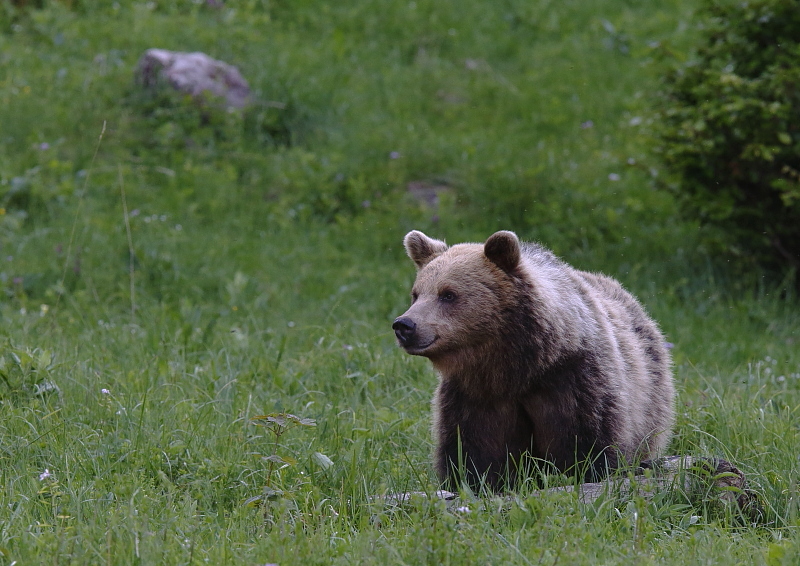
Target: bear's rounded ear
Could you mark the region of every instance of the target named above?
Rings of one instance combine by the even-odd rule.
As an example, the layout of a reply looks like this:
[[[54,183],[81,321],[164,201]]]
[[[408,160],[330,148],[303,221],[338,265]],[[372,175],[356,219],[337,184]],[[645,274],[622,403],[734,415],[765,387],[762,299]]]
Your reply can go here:
[[[404,246],[409,257],[413,260],[416,265],[417,269],[421,269],[436,257],[446,251],[448,247],[445,242],[430,238],[421,232],[415,230],[408,233],[404,239]]]
[[[484,255],[501,269],[506,272],[511,272],[519,265],[521,257],[521,249],[520,242],[516,234],[510,231],[498,231],[487,239],[484,245]]]

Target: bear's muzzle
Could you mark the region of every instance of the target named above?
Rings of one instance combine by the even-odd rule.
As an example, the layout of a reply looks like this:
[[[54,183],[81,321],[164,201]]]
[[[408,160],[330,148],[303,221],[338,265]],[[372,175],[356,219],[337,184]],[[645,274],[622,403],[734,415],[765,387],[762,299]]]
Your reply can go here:
[[[416,332],[416,323],[408,317],[399,317],[393,323],[392,327],[401,346],[405,347],[413,345]]]

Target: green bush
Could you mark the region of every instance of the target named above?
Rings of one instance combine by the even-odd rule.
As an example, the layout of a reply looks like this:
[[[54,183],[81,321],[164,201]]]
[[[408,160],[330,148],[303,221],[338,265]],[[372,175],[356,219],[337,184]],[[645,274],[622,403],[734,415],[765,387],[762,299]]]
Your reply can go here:
[[[800,267],[800,2],[796,0],[759,0],[732,4],[708,3],[704,10],[708,17],[702,31],[704,44],[691,59],[668,74],[660,99],[657,149],[666,165],[677,177],[677,182],[671,185],[685,213],[711,228],[729,250],[763,267],[784,269]]]

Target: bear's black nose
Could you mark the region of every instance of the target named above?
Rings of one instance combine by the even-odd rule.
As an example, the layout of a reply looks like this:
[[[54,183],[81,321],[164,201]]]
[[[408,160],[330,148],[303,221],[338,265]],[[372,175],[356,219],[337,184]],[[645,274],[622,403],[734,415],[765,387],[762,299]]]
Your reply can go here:
[[[416,324],[410,319],[406,317],[400,317],[395,320],[392,326],[401,345],[406,345],[410,342],[414,335],[416,327]]]

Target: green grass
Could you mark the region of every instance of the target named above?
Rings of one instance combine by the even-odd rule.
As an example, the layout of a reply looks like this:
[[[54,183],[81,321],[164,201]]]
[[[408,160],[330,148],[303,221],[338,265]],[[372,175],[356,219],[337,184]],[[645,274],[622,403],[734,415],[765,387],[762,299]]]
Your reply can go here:
[[[696,226],[680,221],[669,195],[656,189],[646,145],[649,93],[656,88],[663,53],[687,54],[696,29],[692,1],[521,2],[240,2],[218,10],[190,2],[86,2],[12,12],[5,2],[0,31],[0,356],[0,564],[354,564],[796,564],[800,550],[797,513],[800,389],[800,312],[796,298],[754,274],[743,274],[704,248]],[[394,345],[390,321],[405,309],[414,271],[400,243],[412,227],[452,242],[483,239],[499,228],[545,243],[575,266],[613,274],[641,298],[674,344],[680,415],[670,453],[727,457],[745,472],[765,505],[762,522],[750,525],[702,498],[687,506],[679,496],[613,499],[586,506],[565,494],[536,497],[523,490],[509,506],[487,497],[468,502],[469,512],[448,512],[442,504],[418,501],[402,509],[386,508],[371,496],[397,491],[434,489],[428,407],[436,379],[427,361],[403,355]],[[195,107],[176,96],[157,101],[136,91],[132,71],[143,50],[152,47],[203,51],[239,66],[260,103],[242,116],[211,111],[204,122]],[[250,418],[283,411],[316,420],[316,426],[291,428],[278,441]],[[452,187],[435,211],[410,199],[405,186],[421,179]],[[284,494],[266,505],[247,505],[267,486]],[[131,229],[134,293],[122,198],[124,190]],[[294,463],[277,471],[265,457],[275,454]]]

